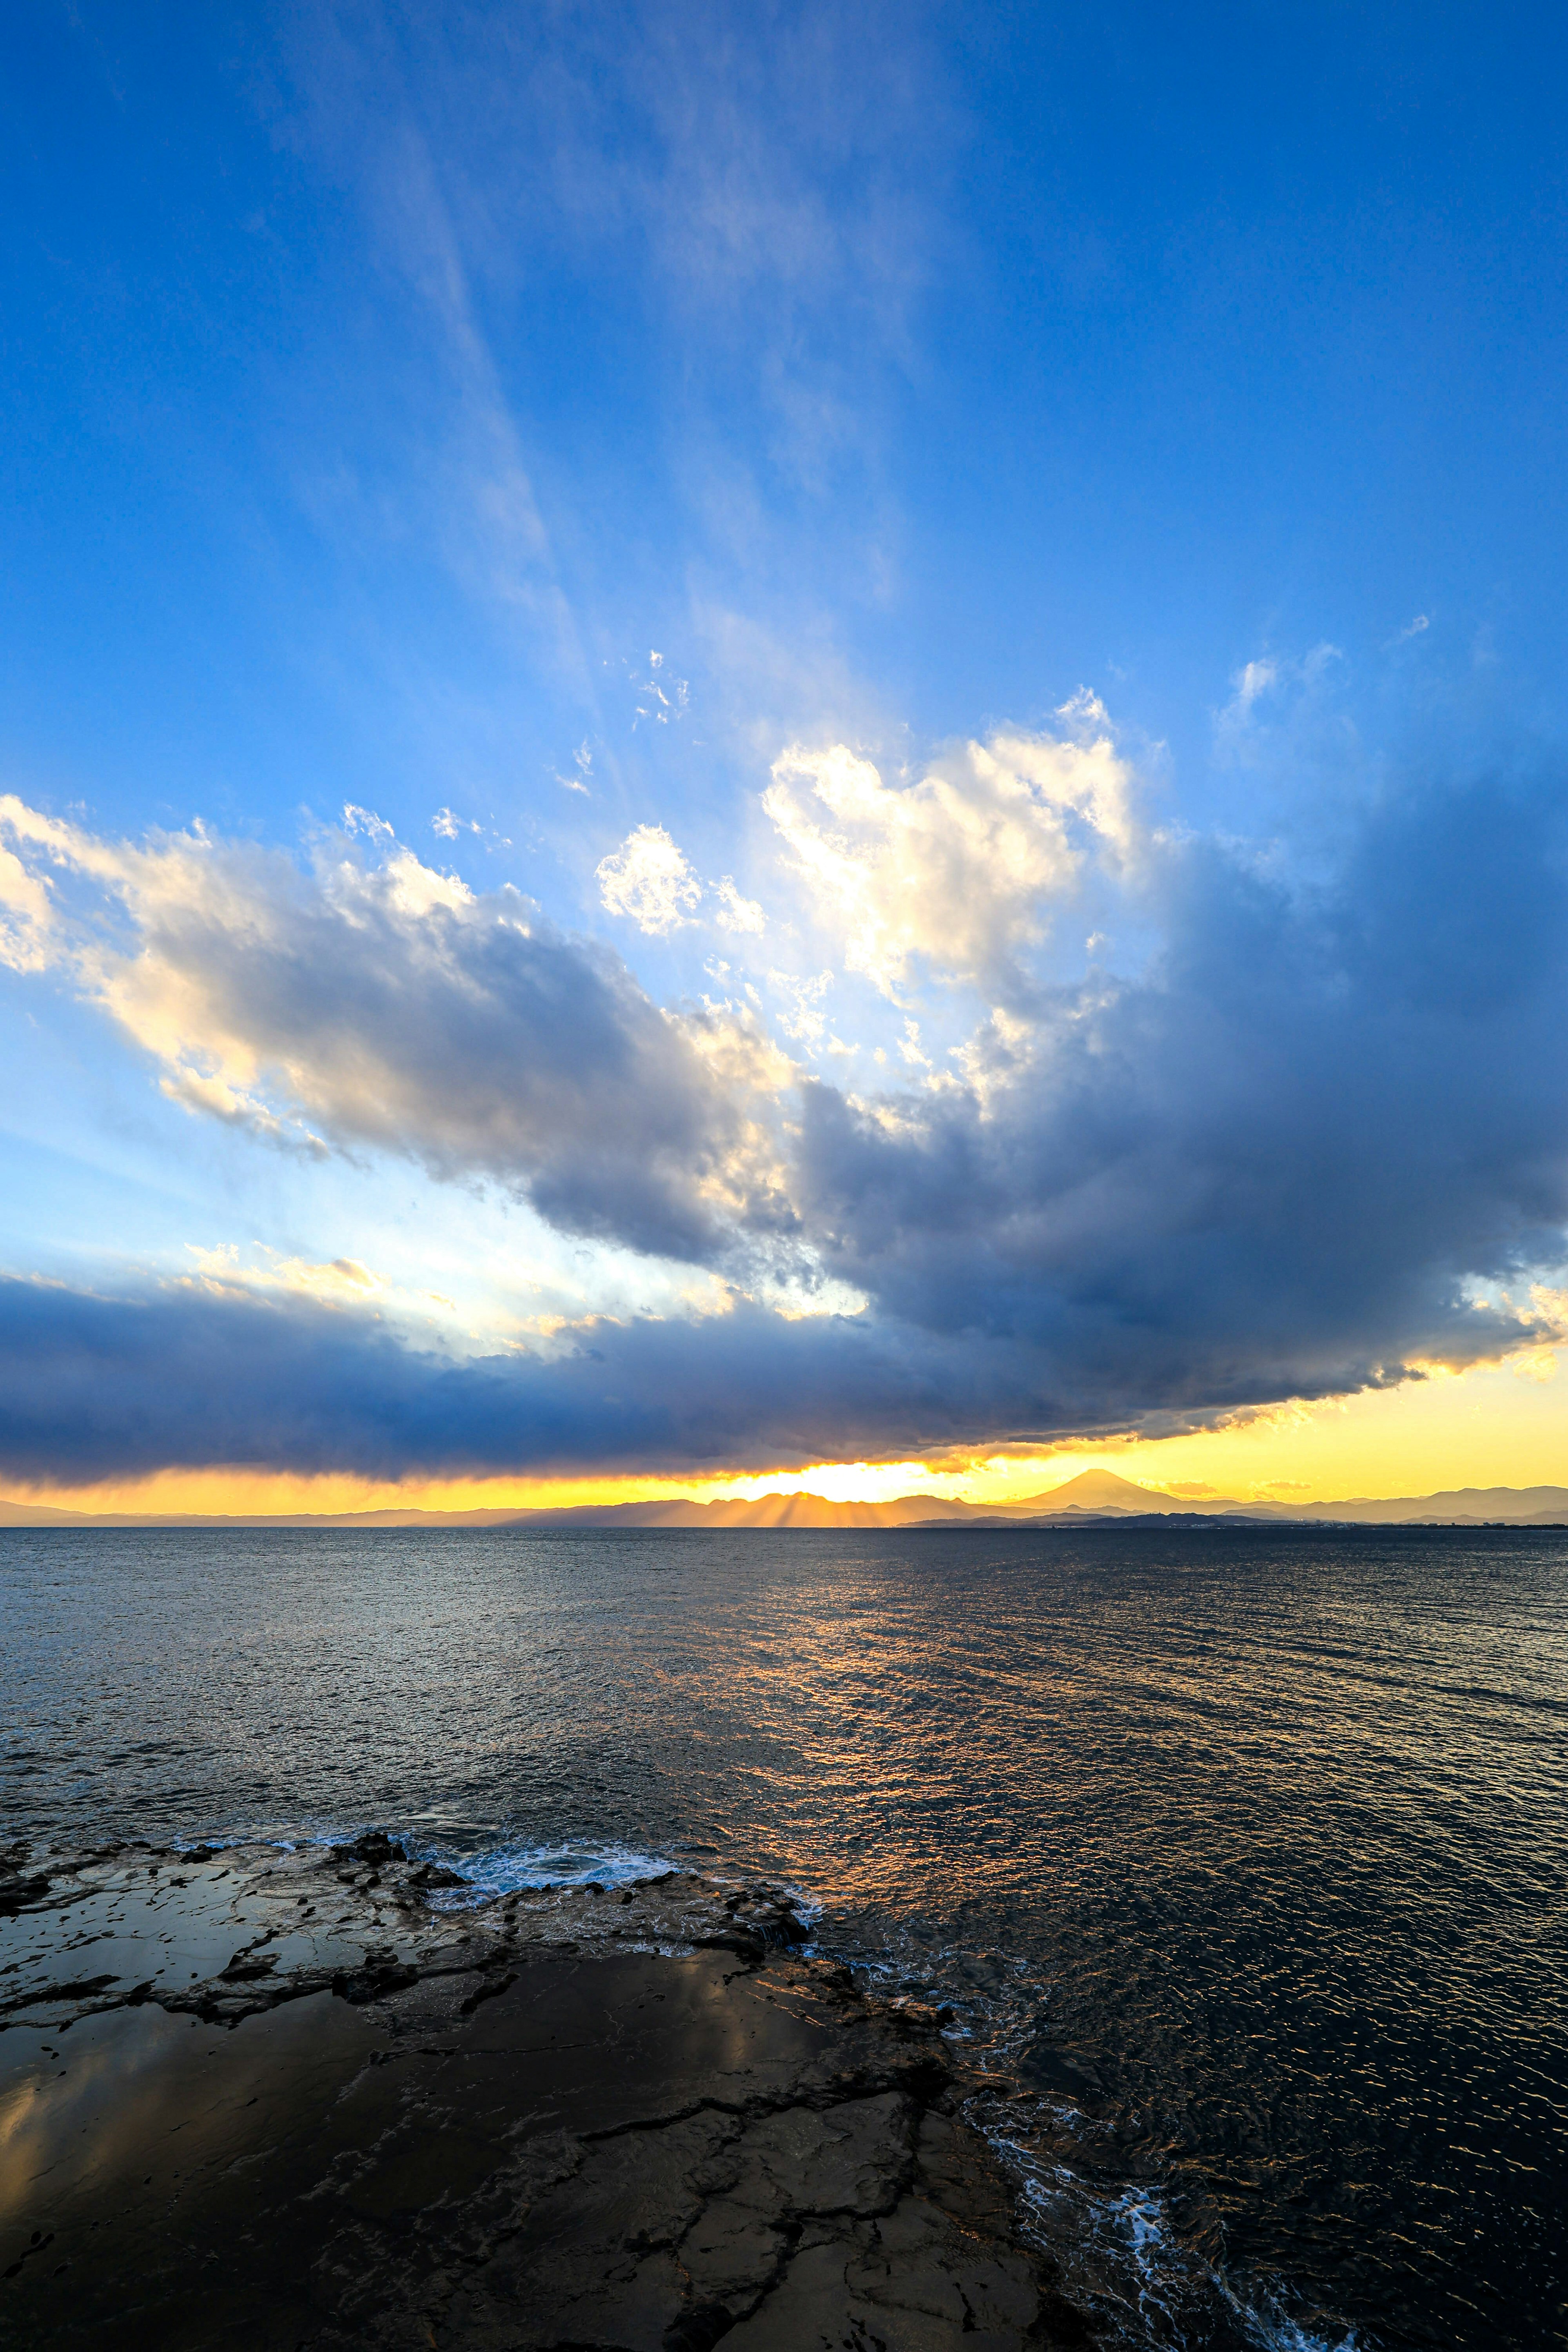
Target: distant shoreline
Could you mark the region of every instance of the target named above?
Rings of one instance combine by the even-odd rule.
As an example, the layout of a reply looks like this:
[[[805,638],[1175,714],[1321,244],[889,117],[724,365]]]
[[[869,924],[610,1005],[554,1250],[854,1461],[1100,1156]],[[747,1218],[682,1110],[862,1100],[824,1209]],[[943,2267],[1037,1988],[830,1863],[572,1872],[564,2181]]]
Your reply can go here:
[[[57,1533],[189,1531],[489,1532],[543,1536],[574,1534],[878,1534],[1186,1529],[1195,1532],[1388,1531],[1402,1528],[1545,1532],[1568,1530],[1568,1508],[1515,1516],[1410,1512],[1400,1517],[1341,1516],[1331,1511],[1250,1512],[1246,1510],[1093,1511],[1081,1509],[1026,1515],[973,1508],[963,1514],[879,1519],[803,1517],[773,1518],[642,1516],[638,1506],[585,1507],[560,1512],[494,1509],[462,1513],[386,1510],[335,1514],[89,1514],[0,1502],[0,1532]],[[692,1506],[694,1515],[713,1507]]]

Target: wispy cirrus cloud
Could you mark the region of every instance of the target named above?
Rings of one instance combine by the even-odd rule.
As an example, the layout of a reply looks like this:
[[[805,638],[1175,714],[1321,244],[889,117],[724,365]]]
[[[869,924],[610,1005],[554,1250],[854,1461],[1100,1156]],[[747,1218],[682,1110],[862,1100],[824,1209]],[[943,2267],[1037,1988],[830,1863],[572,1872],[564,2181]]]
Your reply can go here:
[[[1299,731],[1309,711],[1323,703],[1329,685],[1345,661],[1344,653],[1337,646],[1324,640],[1300,656],[1270,652],[1253,656],[1233,674],[1231,698],[1214,716],[1215,746],[1222,757],[1245,767],[1256,759],[1265,744],[1287,723]]]

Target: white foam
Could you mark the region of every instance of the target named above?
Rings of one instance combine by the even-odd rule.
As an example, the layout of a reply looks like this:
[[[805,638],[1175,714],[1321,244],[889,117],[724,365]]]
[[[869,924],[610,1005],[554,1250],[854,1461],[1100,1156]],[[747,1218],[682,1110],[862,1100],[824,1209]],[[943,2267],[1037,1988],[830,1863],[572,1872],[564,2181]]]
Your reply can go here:
[[[584,1841],[568,1841],[545,1844],[516,1843],[499,1845],[474,1855],[444,1853],[437,1857],[460,1872],[470,1882],[474,1893],[488,1897],[547,1886],[580,1886],[594,1884],[611,1888],[662,1874],[679,1866],[667,1858],[618,1843],[599,1844]]]
[[[1212,2326],[1215,2300],[1222,2301],[1256,2352],[1360,2352],[1356,2330],[1337,2320],[1319,2333],[1289,2315],[1288,2294],[1254,2281],[1242,2293],[1210,2261],[1182,2240],[1168,2213],[1165,2193],[1155,2184],[1125,2182],[1115,2189],[1095,2182],[1039,2146],[1036,2129],[1043,2111],[1081,2145],[1105,2136],[1105,2126],[1061,2095],[999,2096],[994,2077],[1022,2071],[1028,2047],[1037,2039],[1049,1997],[1028,1958],[1004,1951],[975,1952],[902,1944],[897,1936],[882,1953],[844,1953],[878,1990],[917,1990],[934,2005],[950,2004],[956,2012],[945,2031],[951,2041],[968,2043],[989,2080],[983,2095],[965,2102],[965,2115],[1000,2154],[1020,2194],[1027,2232],[1045,2242],[1113,2341],[1151,2352],[1184,2352],[1205,2329],[1205,2305]]]
[[[1215,2280],[1221,2294],[1238,2319],[1250,2341],[1259,2347],[1259,2352],[1358,2352],[1356,2333],[1353,2326],[1337,2339],[1313,2333],[1277,2307],[1268,2309],[1240,2298],[1222,2277]]]

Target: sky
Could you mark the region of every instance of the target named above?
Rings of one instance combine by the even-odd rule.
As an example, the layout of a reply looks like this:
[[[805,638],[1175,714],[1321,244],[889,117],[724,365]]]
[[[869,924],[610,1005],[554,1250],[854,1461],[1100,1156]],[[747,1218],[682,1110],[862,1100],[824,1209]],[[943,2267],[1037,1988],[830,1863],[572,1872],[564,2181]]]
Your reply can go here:
[[[0,746],[0,1488],[15,1496],[264,1509],[756,1490],[1027,1494],[1098,1462],[1155,1485],[1289,1499],[1568,1480],[1568,751],[1563,29],[1535,11],[632,5],[44,5],[4,34]]]

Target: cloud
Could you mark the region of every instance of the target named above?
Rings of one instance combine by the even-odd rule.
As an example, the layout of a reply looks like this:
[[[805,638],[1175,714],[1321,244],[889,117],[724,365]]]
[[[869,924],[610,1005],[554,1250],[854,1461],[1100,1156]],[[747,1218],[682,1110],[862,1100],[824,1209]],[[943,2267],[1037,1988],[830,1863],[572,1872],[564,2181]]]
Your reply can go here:
[[[803,979],[774,971],[768,975],[771,986],[785,1002],[787,1009],[779,1015],[779,1024],[787,1035],[812,1050],[822,1044],[828,1018],[823,1008],[825,995],[834,981],[834,973],[826,969],[811,979]]]
[[[247,1262],[235,1244],[208,1248],[191,1247],[197,1280],[219,1290],[280,1290],[300,1293],[324,1302],[363,1302],[372,1296],[387,1292],[386,1279],[354,1258],[343,1257],[329,1262],[310,1262],[297,1256],[287,1257],[258,1244],[257,1259]]]
[[[237,1284],[176,1285],[142,1297],[103,1297],[50,1284],[0,1278],[0,1477],[20,1484],[77,1483],[174,1467],[262,1467],[384,1478],[495,1474],[796,1468],[825,1460],[910,1459],[954,1448],[1047,1443],[1068,1435],[1174,1434],[1270,1401],[1265,1366],[1233,1364],[1225,1404],[1197,1407],[1177,1397],[1156,1412],[1130,1408],[1125,1383],[1111,1379],[1096,1396],[1058,1350],[1011,1332],[926,1329],[875,1314],[782,1314],[744,1297],[709,1316],[554,1323],[539,1345],[462,1360],[407,1342],[340,1289],[328,1303],[306,1283],[260,1293]],[[1530,1325],[1498,1321],[1482,1340],[1530,1339]]]
[[[1233,682],[1235,689],[1232,708],[1241,713],[1248,712],[1256,702],[1277,687],[1280,676],[1278,663],[1265,656],[1248,662],[1237,673]]]
[[[405,1345],[367,1315],[300,1297],[256,1297],[237,1287],[181,1287],[139,1299],[104,1298],[51,1285],[0,1279],[0,1475],[21,1483],[127,1475],[164,1465],[286,1466],[303,1473],[337,1469],[374,1476],[620,1466],[797,1466],[847,1450],[850,1455],[994,1433],[1027,1390],[1015,1365],[970,1343],[878,1329],[861,1317],[782,1315],[748,1303],[705,1319],[578,1324],[538,1349],[459,1361]]]
[[[713,887],[715,895],[721,902],[721,909],[715,919],[719,928],[732,933],[761,934],[765,928],[765,916],[763,908],[757,902],[746,899],[739,891],[731,877],[726,875]]]
[[[663,827],[644,824],[628,835],[619,850],[603,858],[596,869],[602,903],[609,912],[632,919],[646,935],[663,936],[685,922],[702,897],[701,886],[679,848]]]
[[[1271,733],[1268,707],[1272,706],[1275,725],[1288,715],[1299,725],[1305,712],[1320,704],[1326,687],[1344,657],[1342,649],[1324,640],[1298,657],[1269,654],[1249,660],[1231,677],[1232,699],[1214,715],[1216,743],[1222,753],[1246,762]]]
[[[911,1018],[906,1020],[898,1050],[904,1062],[913,1067],[929,1070],[932,1065],[921,1045],[919,1024]]]
[[[596,869],[603,906],[611,913],[631,919],[647,936],[664,936],[688,922],[704,897],[704,887],[679,847],[662,826],[644,824],[635,829],[617,851],[603,859]],[[707,886],[719,906],[713,919],[719,928],[731,933],[759,934],[766,928],[763,908],[742,896],[730,875]]]
[[[812,894],[817,918],[838,932],[846,968],[864,973],[885,994],[897,1001],[921,970],[996,992],[1012,992],[1020,985],[1020,958],[1042,935],[1046,907],[1077,890],[1087,859],[1124,856],[1135,843],[1131,773],[1107,731],[1075,740],[1016,732],[957,745],[910,785],[888,785],[877,767],[842,744],[814,751],[795,745],[778,757],[763,803]]]
[[[589,741],[585,739],[573,755],[577,773],[574,776],[567,776],[554,770],[555,780],[563,788],[585,795],[590,795],[589,778],[593,772],[593,752]]]
[[[46,969],[51,957],[56,920],[48,877],[28,868],[14,852],[0,844],[0,961],[16,971],[37,971]]]
[[[363,213],[384,291],[398,287],[426,370],[406,371],[399,387],[407,440],[398,488],[380,481],[374,505],[336,483],[321,509],[381,538],[395,499],[404,504],[397,520],[431,551],[494,625],[531,635],[580,691],[589,669],[532,483],[528,454],[487,329],[486,240],[475,235],[474,192],[465,186],[464,161],[477,143],[476,89],[465,121],[448,44],[411,23],[395,30],[385,12],[374,6],[352,13],[307,4],[277,28],[276,72],[264,72],[256,90],[280,142],[313,155]],[[409,44],[426,51],[415,67]]]
[[[689,703],[689,682],[666,672],[664,656],[655,649],[648,656],[648,675],[642,678],[634,672],[627,673],[643,699],[637,705],[633,721],[634,730],[639,719],[662,726],[684,717]]]
[[[1152,845],[1126,906],[1158,942],[1140,971],[1061,987],[1028,1019],[995,1014],[973,1037],[958,1078],[935,1088],[857,1101],[809,1084],[795,1197],[824,1265],[889,1318],[932,1331],[984,1333],[1040,1351],[1046,1392],[1077,1395],[1089,1416],[1336,1392],[1396,1379],[1422,1361],[1462,1364],[1520,1343],[1530,1312],[1469,1306],[1472,1276],[1516,1286],[1568,1249],[1568,828],[1560,781],[1550,775],[1439,787],[1411,780],[1370,812],[1338,875],[1308,886],[1215,841],[1174,838]]]
[[[744,1462],[1203,1424],[1287,1400],[1343,1393],[1527,1349],[1541,1377],[1563,1332],[1559,1269],[1568,1258],[1568,794],[1554,763],[1447,781],[1416,773],[1386,784],[1306,873],[1243,842],[1140,829],[1120,755],[1017,735],[958,749],[897,788],[849,750],[784,772],[801,818],[863,876],[828,906],[903,999],[884,1093],[853,1093],[794,1066],[749,1011],[661,1011],[613,955],[552,930],[515,894],[478,895],[395,845],[324,838],[312,866],[192,833],[128,847],[0,802],[13,960],[56,971],[108,1009],[189,1103],[332,1148],[400,1150],[447,1175],[493,1175],[569,1230],[722,1266],[752,1291],[865,1302],[856,1314],[773,1316],[734,1296],[723,1315],[578,1327],[552,1354],[447,1368],[361,1328],[344,1284],[321,1270],[207,1308],[281,1315],[313,1364],[353,1344],[359,1385],[321,1425],[350,1460],[504,1461]],[[959,1053],[928,1054],[913,998],[927,968],[940,1008],[952,978],[996,971],[957,904],[944,940],[933,874],[946,869],[981,897],[1005,955],[1005,981]],[[1108,903],[1121,964],[1104,944],[1077,971],[1031,963],[1045,918],[1090,894]],[[172,1363],[209,1344],[167,1297],[104,1305],[105,1329],[134,1336],[165,1321]],[[823,1049],[829,972],[779,976],[786,1034]],[[117,1428],[111,1364],[83,1339],[72,1376],[83,1428]],[[984,851],[993,827],[1018,828],[1036,860],[1034,899]],[[227,1459],[244,1414],[215,1397],[205,1460]],[[47,1312],[92,1319],[29,1286],[16,1311],[49,1348]],[[162,1444],[191,1445],[171,1402]],[[63,1405],[50,1444],[75,1446]],[[16,1372],[16,1427],[34,1428]]]
[[[970,139],[935,40],[907,24],[892,44],[879,19],[813,1],[742,17],[707,0],[624,8],[436,11],[305,3],[280,12],[256,91],[275,135],[325,175],[337,210],[359,210],[384,298],[401,290],[417,355],[380,405],[419,436],[403,475],[401,531],[444,560],[499,630],[532,629],[581,689],[591,673],[573,605],[584,531],[563,513],[560,473],[533,491],[538,421],[512,412],[491,322],[514,319],[542,271],[588,317],[609,297],[637,304],[644,322],[645,394],[657,398],[676,476],[709,518],[724,473],[761,517],[767,478],[790,478],[817,496],[870,495],[886,535],[879,412],[914,359],[920,295],[951,232],[940,194]],[[367,466],[335,470],[319,502],[356,515],[368,541],[395,495]],[[667,677],[664,700],[639,691],[639,732],[672,720],[677,704]],[[745,550],[747,573],[768,570],[753,531]],[[721,559],[732,535],[713,531]]]
[[[342,824],[345,832],[352,835],[360,833],[374,843],[391,843],[395,837],[394,828],[375,813],[353,803],[347,803],[342,809]],[[439,833],[442,829],[438,821],[435,827]],[[455,824],[451,829],[455,835]]]
[[[216,841],[202,832],[154,836],[143,846],[109,842],[2,796],[0,835],[24,880],[9,884],[9,960],[62,972],[162,1066],[164,1091],[189,1108],[316,1150],[376,1149],[409,1156],[441,1178],[490,1179],[529,1200],[557,1226],[658,1253],[707,1260],[754,1222],[773,1232],[788,1223],[768,1120],[789,1068],[747,1013],[660,1011],[609,950],[560,933],[515,891],[479,894],[379,835],[368,856],[342,835],[323,837],[309,871],[280,852]]]

